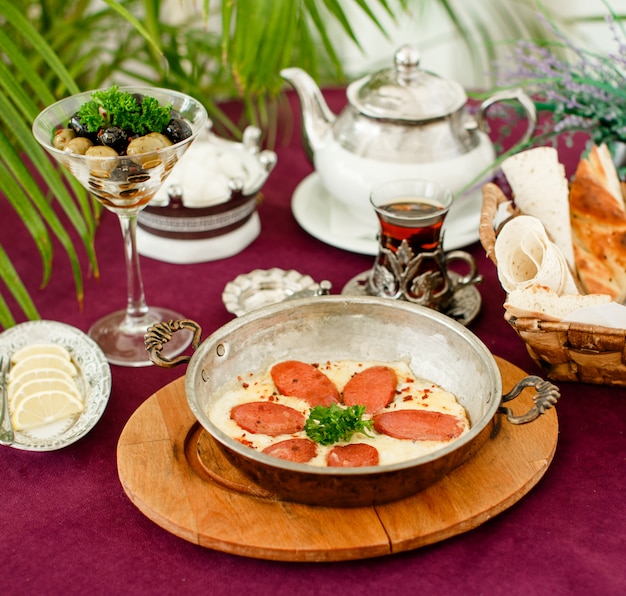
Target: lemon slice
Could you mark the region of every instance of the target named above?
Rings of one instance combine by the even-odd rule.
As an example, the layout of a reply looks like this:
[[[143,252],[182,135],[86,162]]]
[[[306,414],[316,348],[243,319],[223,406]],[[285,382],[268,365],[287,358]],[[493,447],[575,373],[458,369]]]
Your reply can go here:
[[[7,384],[9,403],[12,404],[14,396],[19,389],[26,384],[36,380],[45,380],[60,379],[74,383],[74,377],[63,370],[56,368],[39,368],[31,370],[26,370],[13,379]]]
[[[68,393],[83,403],[83,398],[76,384],[70,376],[68,379],[58,378],[52,378],[34,379],[26,382],[16,389],[9,392],[9,406],[15,409],[19,408],[19,403],[31,395],[56,392]],[[20,379],[24,377],[23,374]]]
[[[9,373],[9,383],[26,371],[34,370],[38,369],[51,368],[63,371],[72,376],[77,376],[78,372],[73,363],[61,356],[50,354],[33,354],[17,362],[11,369]]]
[[[12,414],[12,422],[14,429],[19,431],[32,429],[80,413],[84,408],[82,400],[76,398],[73,394],[57,390],[34,393],[26,396],[17,403]]]
[[[35,355],[39,355],[43,356],[48,355],[58,356],[69,361],[71,357],[69,352],[65,347],[58,344],[48,343],[43,344],[30,344],[12,354],[11,359],[12,364],[16,364],[20,361]]]

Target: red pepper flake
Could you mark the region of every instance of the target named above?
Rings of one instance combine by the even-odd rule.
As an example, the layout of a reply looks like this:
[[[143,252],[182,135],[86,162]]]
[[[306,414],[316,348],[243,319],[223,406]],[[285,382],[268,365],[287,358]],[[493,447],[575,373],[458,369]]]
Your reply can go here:
[[[249,387],[249,384],[244,382],[243,384],[242,382],[242,386],[245,390],[246,389]]]
[[[242,376],[240,375],[236,378],[240,381],[242,381]]]
[[[236,440],[245,446],[252,447],[253,447],[253,443],[249,440],[242,436],[234,439]]]
[[[410,395],[403,396],[402,401],[405,402],[412,401],[413,399],[413,395],[409,394]]]

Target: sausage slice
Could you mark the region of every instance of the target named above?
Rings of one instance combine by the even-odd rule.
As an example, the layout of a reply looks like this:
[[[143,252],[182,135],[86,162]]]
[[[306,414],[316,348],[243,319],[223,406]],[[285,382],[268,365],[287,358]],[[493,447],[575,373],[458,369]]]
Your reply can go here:
[[[270,372],[272,379],[281,395],[297,397],[305,400],[312,406],[329,406],[333,403],[338,403],[340,399],[338,390],[328,377],[315,367],[307,363],[293,360],[281,362],[273,366]]]
[[[352,376],[345,386],[343,392],[343,401],[346,406],[358,405],[362,405],[366,407],[366,413],[372,414],[382,409],[392,401],[395,395],[397,384],[397,376],[394,370],[386,366],[373,366],[362,371]]]
[[[295,433],[303,430],[305,423],[305,415],[287,406],[270,402],[249,402],[235,406],[231,410],[231,418],[243,429],[252,433],[272,436]]]
[[[317,446],[315,442],[305,438],[296,438],[294,439],[289,439],[277,442],[265,448],[262,452],[269,455],[286,460],[298,463],[307,463],[317,455]]]
[[[327,457],[327,465],[330,467],[352,467],[371,466],[378,465],[379,461],[379,455],[377,449],[369,444],[358,443],[356,444],[350,444],[343,446],[336,446],[331,449]]]
[[[406,409],[380,413],[373,416],[374,428],[377,432],[399,439],[418,440],[448,441],[460,436],[465,427],[462,420],[454,416],[440,412],[425,410],[410,410]]]

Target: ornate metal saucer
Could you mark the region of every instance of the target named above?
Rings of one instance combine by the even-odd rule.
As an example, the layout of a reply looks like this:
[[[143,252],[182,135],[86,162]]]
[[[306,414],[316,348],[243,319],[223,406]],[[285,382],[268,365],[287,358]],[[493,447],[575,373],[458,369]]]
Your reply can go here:
[[[222,295],[222,299],[227,310],[235,315],[240,316],[258,308],[284,300],[329,294],[332,286],[327,279],[317,283],[308,275],[304,275],[294,270],[287,271],[277,268],[266,270],[259,269],[238,276],[226,285]]]
[[[472,322],[479,313],[482,302],[481,296],[475,285],[465,285],[457,288],[453,297],[442,313],[452,318],[461,324],[465,326]],[[368,289],[368,280],[371,273],[371,269],[361,273],[350,280],[343,288],[341,292],[342,295],[358,295],[363,296],[370,295]],[[456,273],[451,271],[448,273],[453,280],[461,277]]]

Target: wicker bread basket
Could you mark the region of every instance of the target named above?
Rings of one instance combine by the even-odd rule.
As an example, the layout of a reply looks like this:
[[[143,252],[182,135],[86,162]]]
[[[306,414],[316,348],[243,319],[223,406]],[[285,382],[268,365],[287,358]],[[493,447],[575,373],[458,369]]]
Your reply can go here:
[[[509,316],[505,314],[505,318],[524,342],[530,356],[545,372],[548,378],[554,381],[568,381],[617,386],[626,386],[626,330],[576,323],[544,321],[540,319]],[[483,186],[483,199],[479,233],[481,243],[490,259],[497,265],[494,248],[497,231],[494,221],[500,204],[508,200],[500,188],[491,182]],[[512,218],[520,213],[509,209]]]

